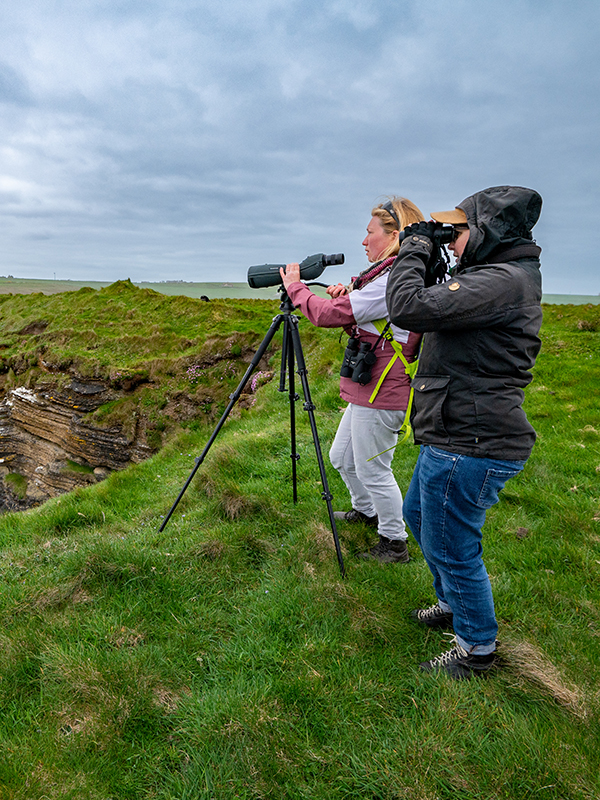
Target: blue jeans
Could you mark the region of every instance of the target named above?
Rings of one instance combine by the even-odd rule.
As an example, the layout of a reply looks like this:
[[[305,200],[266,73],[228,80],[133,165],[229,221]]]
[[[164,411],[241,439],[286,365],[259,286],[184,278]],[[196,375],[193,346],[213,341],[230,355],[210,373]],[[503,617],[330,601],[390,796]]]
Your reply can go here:
[[[519,473],[524,467],[525,461],[507,461],[467,456],[449,452],[430,446],[422,446],[420,453],[404,503],[404,517],[420,547],[433,576],[433,586],[442,609],[452,611],[454,628],[458,643],[470,653],[484,655],[494,651],[496,635],[498,631],[490,582],[482,558],[482,527],[485,521],[486,510],[498,502],[498,494],[508,479]]]

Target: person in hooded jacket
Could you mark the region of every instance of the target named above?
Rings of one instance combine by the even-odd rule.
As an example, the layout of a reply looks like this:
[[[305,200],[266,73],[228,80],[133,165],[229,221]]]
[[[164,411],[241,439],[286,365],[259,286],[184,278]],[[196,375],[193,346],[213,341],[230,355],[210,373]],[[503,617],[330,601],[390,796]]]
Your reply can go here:
[[[341,284],[328,287],[329,298],[321,298],[300,280],[300,266],[293,262],[281,270],[282,281],[291,300],[314,325],[321,327],[342,327],[358,345],[369,345],[374,358],[370,381],[363,384],[342,375],[340,382],[340,395],[348,403],[329,454],[332,465],[338,470],[348,489],[352,503],[351,511],[336,511],[333,516],[348,523],[364,523],[378,530],[378,542],[360,557],[387,563],[407,563],[410,559],[407,544],[407,535],[402,510],[402,496],[392,469],[393,450],[403,425],[410,394],[410,380],[405,369],[416,359],[421,335],[391,325],[388,339],[380,334],[387,322],[386,287],[390,269],[398,252],[400,230],[411,223],[424,220],[422,213],[409,199],[393,196],[389,201],[373,208],[363,244],[370,265],[346,287]]]
[[[451,211],[432,214],[433,221],[408,226],[387,283],[387,300],[390,318],[396,325],[424,334],[418,370],[413,380],[414,400],[411,421],[420,452],[404,505],[404,516],[423,553],[432,574],[437,604],[411,612],[414,620],[432,628],[454,627],[456,645],[449,651],[421,664],[423,671],[442,671],[459,680],[482,674],[495,665],[497,625],[490,581],[482,559],[482,531],[487,509],[494,505],[506,481],[522,470],[535,442],[535,433],[522,408],[525,387],[532,379],[531,371],[540,348],[541,298],[540,249],[533,240],[531,231],[540,216],[542,200],[538,192],[522,187],[498,186],[470,195]],[[450,281],[430,286],[427,274],[436,222],[453,225],[455,238],[449,246],[457,260]]]

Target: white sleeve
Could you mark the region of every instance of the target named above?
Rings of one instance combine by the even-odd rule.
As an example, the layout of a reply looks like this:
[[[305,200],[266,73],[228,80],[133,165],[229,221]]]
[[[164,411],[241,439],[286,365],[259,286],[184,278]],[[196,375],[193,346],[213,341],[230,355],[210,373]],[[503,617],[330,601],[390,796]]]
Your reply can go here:
[[[389,321],[386,299],[386,289],[389,272],[388,271],[360,289],[350,292],[349,297],[354,317],[358,326],[368,332],[378,335],[379,332],[372,321],[382,319]],[[401,343],[407,343],[409,332],[392,324],[391,329],[395,339]]]

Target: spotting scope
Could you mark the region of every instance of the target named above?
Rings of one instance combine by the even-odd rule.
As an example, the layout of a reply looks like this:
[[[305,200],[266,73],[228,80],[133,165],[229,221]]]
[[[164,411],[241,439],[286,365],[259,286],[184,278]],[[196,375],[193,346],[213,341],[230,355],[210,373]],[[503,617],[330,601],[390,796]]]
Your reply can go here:
[[[263,288],[277,285],[282,283],[280,269],[285,268],[286,264],[263,264],[249,267],[247,276],[248,284],[253,288]],[[327,255],[320,253],[305,258],[300,264],[300,276],[302,280],[309,281],[319,277],[327,266],[344,264],[344,254]]]

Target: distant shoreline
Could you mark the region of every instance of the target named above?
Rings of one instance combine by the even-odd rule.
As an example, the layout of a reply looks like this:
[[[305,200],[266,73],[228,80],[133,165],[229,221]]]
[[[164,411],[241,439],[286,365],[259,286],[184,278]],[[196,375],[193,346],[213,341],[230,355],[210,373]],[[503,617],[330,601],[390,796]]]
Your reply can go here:
[[[267,299],[278,300],[277,286],[262,289],[253,289],[245,282],[210,282],[200,283],[180,281],[148,282],[131,281],[136,287],[145,288],[170,296],[181,295],[200,299],[203,295],[209,299],[241,298],[254,299]],[[53,294],[77,290],[87,287],[98,290],[115,282],[60,280],[47,280],[0,277],[0,294],[30,294],[38,292],[45,294]],[[543,302],[549,304],[571,304],[575,305],[592,304],[600,304],[600,295],[543,294]],[[320,295],[322,290],[317,290]]]

